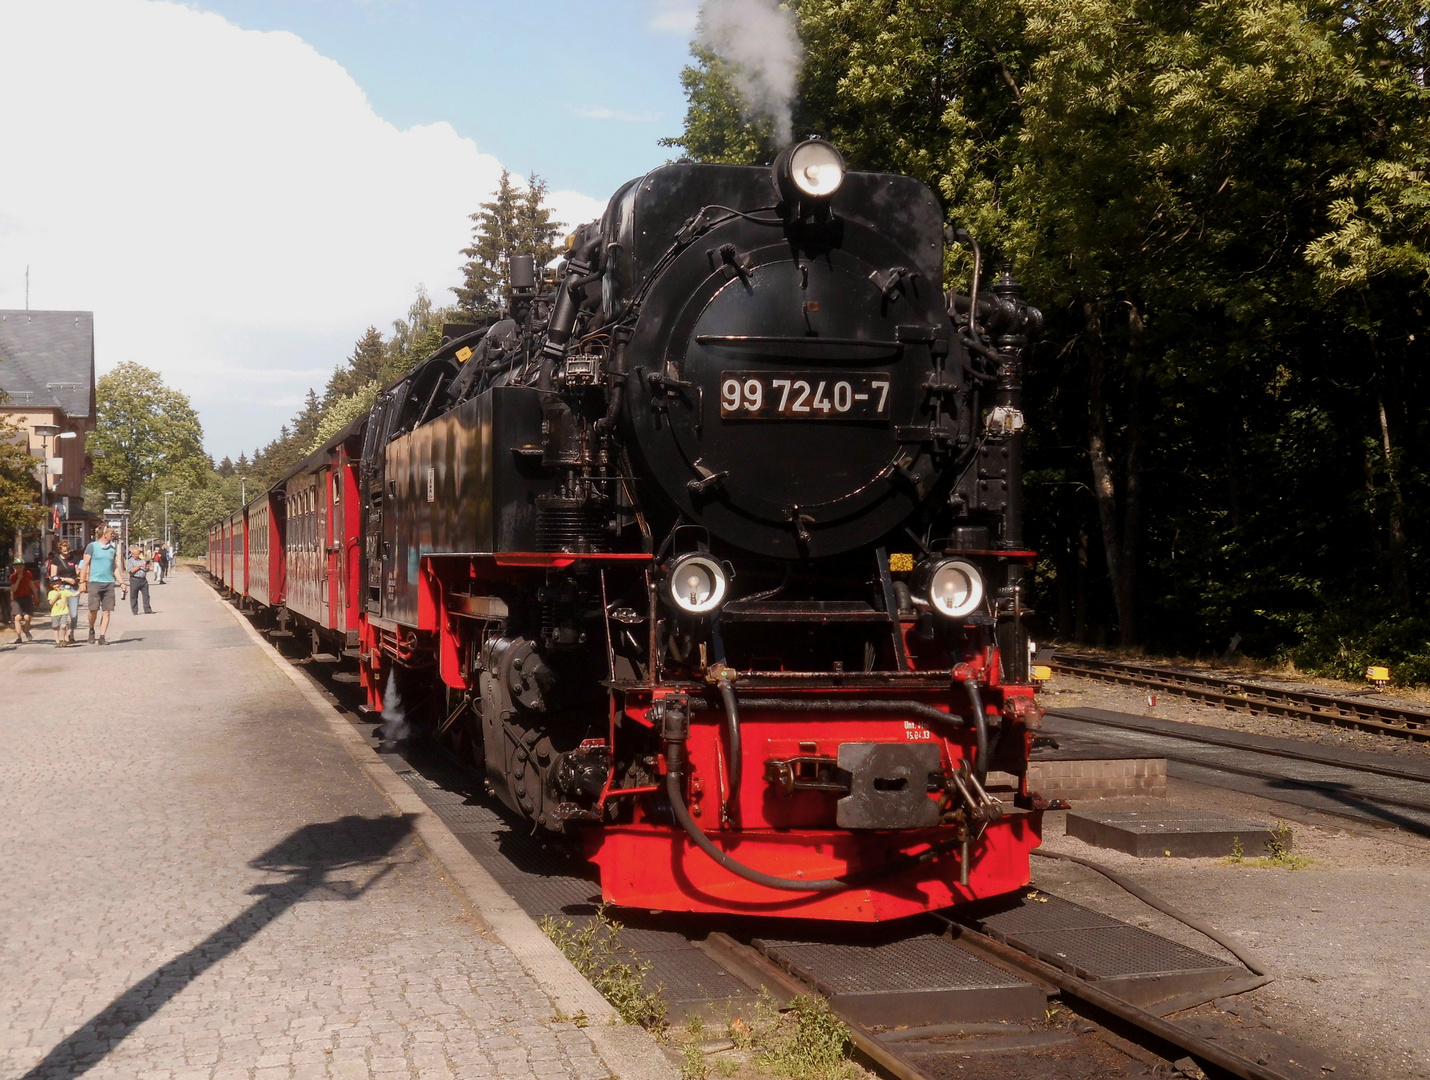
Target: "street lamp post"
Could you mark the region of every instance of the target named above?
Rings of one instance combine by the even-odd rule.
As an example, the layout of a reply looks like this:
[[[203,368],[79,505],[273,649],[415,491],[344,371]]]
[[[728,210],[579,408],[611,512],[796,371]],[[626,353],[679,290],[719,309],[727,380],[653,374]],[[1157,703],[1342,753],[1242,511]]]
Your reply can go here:
[[[61,429],[55,424],[35,424],[31,426],[32,432],[42,438],[41,504],[43,513],[40,530],[40,555],[41,561],[48,555],[46,537],[49,531],[50,518],[49,507],[49,439],[57,435]]]
[[[61,440],[71,440],[78,437],[78,433],[74,431],[66,431],[60,433],[56,438],[56,452],[58,456],[59,450],[58,445]],[[63,471],[56,475],[63,476]],[[61,466],[64,460],[60,458]],[[47,473],[49,467],[47,461]]]
[[[170,542],[170,532],[168,512],[168,498],[176,493],[170,491],[164,491],[164,542],[167,546]]]

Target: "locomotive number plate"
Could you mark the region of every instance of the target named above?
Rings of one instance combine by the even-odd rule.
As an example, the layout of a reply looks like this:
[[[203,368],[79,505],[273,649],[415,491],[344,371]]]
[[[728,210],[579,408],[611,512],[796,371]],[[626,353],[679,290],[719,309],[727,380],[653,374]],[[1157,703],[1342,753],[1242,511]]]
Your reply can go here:
[[[721,419],[808,420],[839,419],[888,420],[892,377],[883,374],[830,377],[828,372],[723,371],[721,375]]]

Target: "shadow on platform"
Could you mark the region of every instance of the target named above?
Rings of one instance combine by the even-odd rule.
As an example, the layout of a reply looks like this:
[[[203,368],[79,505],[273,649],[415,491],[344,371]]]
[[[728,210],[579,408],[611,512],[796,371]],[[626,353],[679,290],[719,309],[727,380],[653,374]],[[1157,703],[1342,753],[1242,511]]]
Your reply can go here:
[[[21,1080],[72,1080],[93,1068],[135,1030],[212,966],[238,950],[289,908],[304,900],[357,900],[393,868],[388,862],[362,883],[328,877],[334,872],[371,866],[385,860],[412,831],[412,815],[367,818],[355,816],[303,826],[248,863],[255,870],[286,875],[286,880],[257,886],[249,892],[260,897],[242,913],[189,950],[161,966],[122,993],[27,1072]]]

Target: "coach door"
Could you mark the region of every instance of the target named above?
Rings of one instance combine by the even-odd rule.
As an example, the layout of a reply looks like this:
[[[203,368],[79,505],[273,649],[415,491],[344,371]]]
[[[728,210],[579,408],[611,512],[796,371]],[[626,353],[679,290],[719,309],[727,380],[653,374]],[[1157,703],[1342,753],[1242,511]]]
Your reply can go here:
[[[329,533],[328,480],[330,473],[326,467],[316,473],[313,495],[316,506],[316,523],[314,580],[319,601],[319,620],[321,625],[326,627],[331,625],[329,614],[329,578],[328,571],[331,547],[331,537]]]
[[[342,591],[342,541],[344,521],[342,499],[342,468],[336,468],[327,474],[329,517],[326,562],[327,570],[326,593],[329,603],[329,626],[340,629],[345,625]]]

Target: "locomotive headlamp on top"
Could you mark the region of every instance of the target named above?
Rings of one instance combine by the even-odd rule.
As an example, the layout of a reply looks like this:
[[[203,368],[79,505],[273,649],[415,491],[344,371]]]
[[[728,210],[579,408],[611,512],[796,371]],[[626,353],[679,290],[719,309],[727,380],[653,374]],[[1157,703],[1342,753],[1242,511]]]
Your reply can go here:
[[[664,587],[666,599],[682,614],[700,616],[712,614],[724,603],[728,586],[727,572],[714,558],[698,553],[688,553],[672,559],[667,565]]]
[[[773,165],[774,177],[782,197],[792,203],[817,203],[828,199],[839,189],[844,179],[846,168],[843,158],[832,144],[822,139],[812,138],[787,146],[776,158]]]
[[[934,611],[947,618],[963,618],[975,612],[982,604],[985,590],[982,574],[976,566],[965,559],[927,559],[917,567],[911,586],[915,595],[926,600]]]

